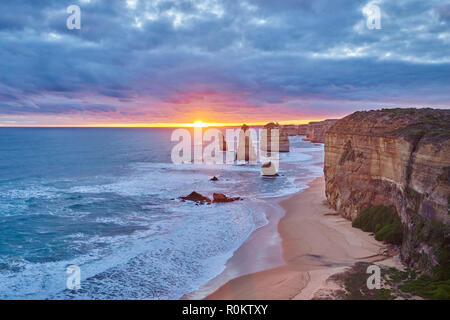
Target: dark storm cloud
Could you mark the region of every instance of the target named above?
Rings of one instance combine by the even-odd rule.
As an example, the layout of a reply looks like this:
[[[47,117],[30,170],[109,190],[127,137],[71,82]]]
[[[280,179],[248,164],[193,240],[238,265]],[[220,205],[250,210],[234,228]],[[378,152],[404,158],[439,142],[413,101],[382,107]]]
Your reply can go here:
[[[133,114],[164,114],[166,109],[181,110],[185,101],[192,101],[191,92],[205,92],[229,106],[245,99],[246,106],[277,105],[283,104],[295,111],[295,100],[322,101],[317,107],[330,112],[340,104],[343,109],[355,108],[353,101],[387,102],[400,101],[449,106],[450,96],[450,4],[439,1],[374,1],[382,10],[382,30],[367,30],[364,9],[369,1],[317,1],[295,0],[273,1],[264,0],[242,1],[199,0],[195,1],[138,0],[134,1],[77,1],[41,0],[37,1],[1,1],[0,9],[0,114],[44,113],[50,114],[75,113],[115,113],[118,117]],[[82,12],[82,30],[66,29],[67,5],[79,4]],[[334,105],[323,101],[335,101]]]

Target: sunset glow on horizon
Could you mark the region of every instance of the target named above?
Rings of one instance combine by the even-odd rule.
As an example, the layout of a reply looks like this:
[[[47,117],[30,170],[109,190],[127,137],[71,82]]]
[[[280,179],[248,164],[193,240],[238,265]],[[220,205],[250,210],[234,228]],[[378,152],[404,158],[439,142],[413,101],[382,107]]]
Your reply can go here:
[[[277,121],[271,120],[256,122],[228,122],[224,123],[216,122],[204,122],[200,120],[190,123],[129,123],[83,124],[55,125],[4,125],[0,124],[0,127],[41,127],[46,128],[56,127],[91,128],[162,128],[186,128],[195,127],[199,128],[216,127],[238,127],[244,124],[251,126],[263,126],[270,122],[276,122],[282,125],[295,125],[306,124],[315,121],[321,121],[326,119],[309,119],[307,120]]]
[[[0,127],[174,127],[260,125],[274,121],[284,124],[299,124],[311,121],[343,117],[356,111],[386,108],[449,108],[450,59],[447,54],[449,37],[447,30],[450,19],[449,8],[437,0],[418,5],[407,5],[395,1],[383,3],[383,12],[389,13],[380,30],[372,30],[366,27],[367,3],[326,1],[257,1],[249,7],[245,2],[209,1],[180,1],[164,0],[155,2],[140,0],[129,6],[127,1],[74,1],[79,3],[83,18],[81,30],[67,30],[65,6],[60,0],[30,2],[10,1],[0,4],[0,15],[4,16],[0,40]],[[420,8],[428,7],[431,16],[425,19]],[[420,23],[420,31],[411,21]],[[410,4],[418,0],[405,0]]]

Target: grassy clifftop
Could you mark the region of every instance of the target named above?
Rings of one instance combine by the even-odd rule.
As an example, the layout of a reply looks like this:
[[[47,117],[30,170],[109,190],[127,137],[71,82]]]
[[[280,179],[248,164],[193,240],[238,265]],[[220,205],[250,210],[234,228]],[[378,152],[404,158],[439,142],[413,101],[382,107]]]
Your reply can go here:
[[[335,126],[330,129],[331,132],[338,132],[345,129],[347,133],[362,134],[402,136],[409,141],[419,138],[430,141],[442,141],[450,139],[450,109],[436,109],[426,108],[422,109],[406,108],[395,108],[393,109],[386,109],[356,112],[340,120]],[[354,122],[355,126],[350,125]]]

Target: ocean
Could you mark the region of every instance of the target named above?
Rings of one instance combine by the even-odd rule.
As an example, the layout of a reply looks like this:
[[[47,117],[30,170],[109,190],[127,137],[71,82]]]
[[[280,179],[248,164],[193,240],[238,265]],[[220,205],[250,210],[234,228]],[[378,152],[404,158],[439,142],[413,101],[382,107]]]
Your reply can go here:
[[[275,178],[261,177],[259,165],[226,165],[174,164],[171,160],[171,151],[176,142],[170,142],[173,129],[165,128],[0,128],[0,299],[177,299],[201,286],[222,272],[226,262],[254,230],[267,224],[270,208],[264,211],[264,202],[305,189],[310,181],[322,175],[323,145],[303,141],[300,136],[290,137],[291,152],[281,154],[279,176]],[[203,205],[177,200],[193,191],[212,197],[213,192],[242,197],[243,201],[220,204]],[[81,271],[81,290],[70,290],[65,286],[68,278],[67,266],[77,265]],[[220,181],[209,181],[212,176],[217,176]]]

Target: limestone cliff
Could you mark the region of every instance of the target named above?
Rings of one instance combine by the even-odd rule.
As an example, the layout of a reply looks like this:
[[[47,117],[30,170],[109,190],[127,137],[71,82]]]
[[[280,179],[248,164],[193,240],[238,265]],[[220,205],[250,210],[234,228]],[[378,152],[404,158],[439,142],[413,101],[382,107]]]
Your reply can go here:
[[[297,134],[297,126],[295,125],[285,125],[284,124],[283,129],[287,132],[288,136],[296,136]]]
[[[300,135],[306,135],[305,141],[310,141],[316,143],[325,143],[325,135],[328,130],[339,120],[335,119],[327,119],[327,120],[316,122],[311,122],[308,124],[303,125],[299,125],[297,132]]]
[[[327,131],[325,139],[325,154],[324,171],[326,183],[326,196],[329,204],[348,219],[354,219],[361,210],[373,205],[394,205],[401,218],[405,229],[401,253],[403,260],[410,265],[430,270],[441,263],[443,256],[448,256],[449,233],[450,169],[450,110],[420,109],[385,109],[376,111],[356,112],[340,120]]]

